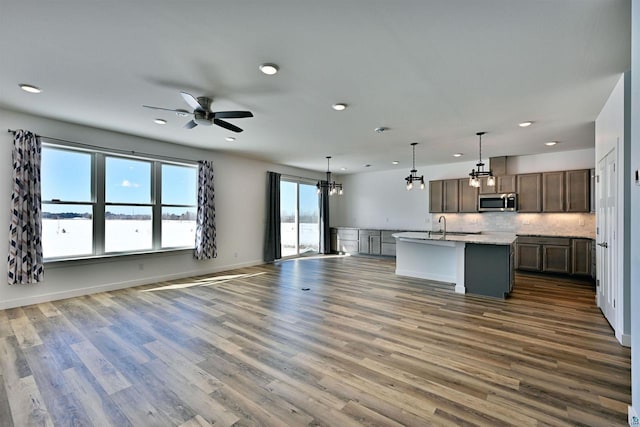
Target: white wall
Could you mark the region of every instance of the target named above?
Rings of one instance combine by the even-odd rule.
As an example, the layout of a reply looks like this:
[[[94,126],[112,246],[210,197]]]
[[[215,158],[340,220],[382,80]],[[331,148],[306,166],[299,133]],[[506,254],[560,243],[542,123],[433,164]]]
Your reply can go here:
[[[632,220],[630,234],[631,238],[630,249],[631,316],[632,334],[632,407],[631,413],[640,414],[640,330],[640,309],[640,258],[640,186],[633,184],[630,189],[630,208]],[[631,97],[631,108],[630,121],[631,131],[630,152],[631,158],[630,165],[631,173],[640,168],[640,1],[632,1],[632,38]]]
[[[8,206],[11,192],[11,158],[12,136],[5,129],[27,129],[41,135],[106,147],[193,160],[212,160],[214,164],[216,199],[216,217],[218,258],[208,261],[198,261],[193,259],[192,251],[130,256],[88,261],[70,262],[45,267],[45,282],[32,285],[0,285],[0,308],[5,308],[145,283],[218,271],[262,263],[266,201],[266,174],[268,170],[293,175],[319,179],[323,177],[323,173],[311,172],[239,157],[223,152],[202,150],[81,126],[0,110],[0,198],[5,200],[4,206]],[[0,241],[8,242],[9,211],[5,208],[0,210],[0,235]],[[0,259],[7,260],[8,244],[1,246]],[[7,277],[6,263],[1,263],[0,277]]]
[[[424,230],[439,229],[437,224],[432,224],[432,218],[429,212],[429,193],[428,184],[422,192],[416,187],[410,191],[406,191],[404,179],[408,174],[409,170],[392,170],[394,171],[373,172],[349,175],[339,177],[345,188],[345,195],[337,197],[333,206],[331,221],[332,226],[345,226],[396,229]],[[547,154],[508,158],[507,172],[511,174],[576,169],[594,168],[594,149],[585,149],[565,152],[554,152]],[[425,181],[443,179],[466,177],[477,161],[469,161],[435,166],[418,166],[418,175],[424,175]],[[481,221],[497,214],[483,214],[475,216]],[[497,221],[488,221],[487,224],[493,224]],[[589,230],[585,235],[594,232]]]

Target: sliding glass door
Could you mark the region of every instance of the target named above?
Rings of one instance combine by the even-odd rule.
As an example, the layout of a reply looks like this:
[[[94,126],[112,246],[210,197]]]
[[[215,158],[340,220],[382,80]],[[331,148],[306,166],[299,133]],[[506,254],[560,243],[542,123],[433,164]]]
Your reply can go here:
[[[319,253],[319,201],[315,184],[311,184],[281,179],[281,247],[282,257],[289,257],[312,253]]]

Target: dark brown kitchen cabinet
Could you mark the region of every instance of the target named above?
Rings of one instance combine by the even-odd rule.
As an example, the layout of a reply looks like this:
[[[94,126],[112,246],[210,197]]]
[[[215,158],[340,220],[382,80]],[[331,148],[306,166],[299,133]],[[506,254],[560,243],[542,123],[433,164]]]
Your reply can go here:
[[[436,181],[429,181],[429,212],[435,213],[439,213],[443,212],[443,180],[438,180]]]
[[[506,193],[516,193],[516,175],[505,175],[503,176],[498,176],[496,180],[496,185],[497,193],[501,194]]]
[[[591,269],[592,263],[591,256],[593,240],[589,239],[572,239],[572,259],[571,274],[588,276],[591,275]]]
[[[556,172],[544,172],[542,175],[542,188],[543,200],[542,207],[543,212],[561,212],[565,211],[565,171],[558,171]]]
[[[487,183],[488,179],[487,177],[483,177],[479,179],[480,184],[479,191],[480,194],[495,194],[496,192],[496,186],[488,186]]]
[[[451,179],[443,181],[443,212],[448,213],[453,213],[458,212],[459,201],[458,198],[458,179]]]
[[[548,244],[542,245],[542,271],[545,272],[565,274],[569,274],[571,271],[571,248],[569,245],[569,239],[565,239],[567,244],[565,245],[558,245]]]
[[[517,175],[518,211],[521,212],[541,212],[542,208],[542,175],[539,173],[532,173],[530,174],[523,174]]]
[[[591,208],[590,192],[591,177],[590,170],[587,169],[583,170],[573,170],[565,172],[566,198],[566,202],[565,207],[567,212],[590,212]]]
[[[459,201],[458,198],[458,179],[450,179],[446,180],[429,181],[429,186],[430,192],[429,197],[430,201],[429,206],[429,212],[436,213],[453,213],[458,212]]]
[[[458,180],[459,196],[459,208],[458,212],[465,213],[473,213],[478,212],[478,188],[470,186],[468,178],[463,178]]]
[[[518,243],[516,246],[516,268],[520,270],[541,271],[541,246],[538,244]]]

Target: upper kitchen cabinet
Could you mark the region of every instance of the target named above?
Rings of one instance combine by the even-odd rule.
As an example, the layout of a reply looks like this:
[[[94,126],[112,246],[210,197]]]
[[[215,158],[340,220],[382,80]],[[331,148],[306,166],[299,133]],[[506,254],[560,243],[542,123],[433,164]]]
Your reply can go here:
[[[538,173],[532,173],[530,174],[525,174],[517,175],[518,203],[518,212],[542,212],[542,174]]]
[[[565,172],[566,193],[566,212],[590,212],[591,208],[590,195],[591,174],[589,169],[585,169],[583,170],[574,170]]]
[[[470,186],[468,178],[462,178],[458,180],[459,196],[459,208],[458,212],[465,213],[474,213],[478,212],[478,188]]]
[[[429,212],[436,213],[443,212],[443,180],[438,180],[436,181],[429,181]]]
[[[590,171],[586,169],[584,170],[575,170],[543,173],[543,212],[590,212]]]
[[[516,175],[505,175],[503,176],[498,176],[496,180],[496,189],[498,194],[507,193],[516,193]]]
[[[545,172],[542,174],[543,198],[543,212],[563,212],[565,209],[565,172],[561,171],[556,172]]]
[[[459,201],[458,198],[459,191],[458,190],[458,179],[451,179],[447,180],[429,181],[429,188],[430,192],[429,197],[429,212],[436,213],[453,213],[458,212]]]

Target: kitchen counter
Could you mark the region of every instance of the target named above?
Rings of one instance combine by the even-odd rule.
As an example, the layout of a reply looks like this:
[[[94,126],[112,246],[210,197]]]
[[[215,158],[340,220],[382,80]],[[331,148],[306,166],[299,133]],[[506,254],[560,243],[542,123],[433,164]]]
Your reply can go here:
[[[583,239],[595,239],[595,234],[590,236],[580,235],[569,235],[561,233],[556,233],[534,234],[523,234],[519,233],[518,232],[517,237],[556,237],[560,238]]]
[[[444,239],[441,233],[425,232],[403,232],[392,235],[396,240],[396,274],[454,284],[455,293],[468,293],[503,298],[511,291],[513,284],[513,248],[517,235],[510,233],[469,234],[448,234]]]
[[[468,234],[447,233],[446,238],[444,238],[440,232],[404,232],[392,235],[397,239],[403,240],[428,241],[444,241],[499,245],[512,245],[516,240],[516,235],[509,233]]]

